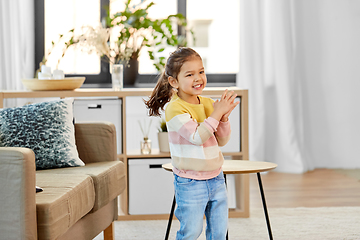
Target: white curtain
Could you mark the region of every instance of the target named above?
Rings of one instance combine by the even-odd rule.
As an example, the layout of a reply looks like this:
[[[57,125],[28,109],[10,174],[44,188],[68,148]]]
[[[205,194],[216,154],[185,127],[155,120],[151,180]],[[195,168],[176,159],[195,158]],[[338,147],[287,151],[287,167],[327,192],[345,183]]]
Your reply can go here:
[[[274,162],[278,164],[277,171],[299,173],[318,168],[360,168],[360,158],[358,150],[360,145],[360,96],[359,92],[360,86],[360,24],[359,17],[360,1],[344,0],[270,0],[241,0],[240,69],[237,79],[238,86],[249,90],[249,118],[250,160]]]
[[[301,92],[296,75],[296,38],[294,29],[295,21],[293,9],[293,0],[241,0],[240,59],[240,71],[238,77],[238,86],[249,90],[249,120],[250,160],[274,162],[278,164],[278,171],[301,173],[313,167],[307,163],[304,149]]]
[[[22,90],[24,87],[21,82],[21,78],[33,78],[34,74],[34,38],[35,34],[34,23],[34,0],[0,0],[0,89],[5,90]],[[7,105],[15,105],[15,101],[14,100],[7,102]]]

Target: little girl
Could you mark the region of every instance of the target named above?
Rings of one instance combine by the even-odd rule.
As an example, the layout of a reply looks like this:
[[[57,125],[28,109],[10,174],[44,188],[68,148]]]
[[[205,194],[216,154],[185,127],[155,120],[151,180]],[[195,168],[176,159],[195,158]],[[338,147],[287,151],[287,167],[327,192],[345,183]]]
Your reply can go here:
[[[219,147],[225,145],[230,137],[230,124],[228,120],[229,115],[239,102],[234,102],[236,94],[225,90],[220,99],[215,101],[209,98],[200,95],[205,87],[207,82],[202,59],[199,54],[190,48],[179,48],[169,56],[165,68],[156,85],[149,100],[145,102],[151,116],[160,116],[159,109],[163,110],[166,103],[165,117],[167,124],[174,177],[174,184],[177,207],[174,214],[180,222],[180,229],[177,233],[176,239],[186,239],[193,240],[198,238],[202,231],[204,213],[207,221],[206,234],[206,240],[214,239],[219,240],[226,238],[228,214],[227,195],[222,166],[224,159]]]

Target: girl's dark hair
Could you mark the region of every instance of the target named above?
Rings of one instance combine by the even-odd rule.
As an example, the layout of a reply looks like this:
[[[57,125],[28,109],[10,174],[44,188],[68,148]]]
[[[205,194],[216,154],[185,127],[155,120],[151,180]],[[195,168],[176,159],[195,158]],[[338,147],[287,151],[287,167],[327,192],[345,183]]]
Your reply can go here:
[[[192,58],[197,57],[201,59],[200,55],[192,49],[187,47],[182,47],[171,53],[169,57],[168,57],[164,72],[160,76],[154,89],[148,101],[144,101],[146,106],[149,110],[149,116],[160,116],[159,109],[163,110],[166,103],[170,101],[173,93],[173,89],[168,80],[170,76],[176,79],[178,75],[183,64],[187,61]]]

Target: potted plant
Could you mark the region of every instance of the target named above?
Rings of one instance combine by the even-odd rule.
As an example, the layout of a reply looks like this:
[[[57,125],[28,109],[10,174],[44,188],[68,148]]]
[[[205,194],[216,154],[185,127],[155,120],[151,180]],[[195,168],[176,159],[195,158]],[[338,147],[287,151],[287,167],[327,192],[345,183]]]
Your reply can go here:
[[[158,134],[159,150],[161,152],[170,152],[168,136],[167,128],[165,119],[161,119],[160,122],[160,126],[158,130],[159,130]]]
[[[182,35],[178,35],[174,32],[173,23],[184,27],[185,31],[194,37],[194,33],[191,29],[187,29],[187,23],[185,17],[181,14],[170,15],[164,19],[152,19],[148,17],[148,11],[154,4],[154,2],[147,3],[147,0],[143,0],[138,4],[132,4],[132,0],[126,0],[124,10],[116,13],[111,17],[108,10],[107,16],[98,27],[85,26],[80,29],[72,29],[66,34],[59,36],[64,41],[58,40],[64,45],[63,49],[63,53],[58,62],[64,55],[68,48],[75,45],[88,52],[94,51],[106,61],[112,64],[124,64],[124,80],[130,78],[126,74],[129,69],[134,67],[135,79],[138,71],[138,59],[141,50],[146,47],[149,58],[153,60],[153,64],[159,72],[162,70],[165,64],[165,58],[156,54],[163,52],[166,46],[187,46],[186,38]],[[47,57],[44,57],[42,64],[45,64]],[[134,84],[134,78],[129,84]],[[53,43],[53,48],[58,44]]]

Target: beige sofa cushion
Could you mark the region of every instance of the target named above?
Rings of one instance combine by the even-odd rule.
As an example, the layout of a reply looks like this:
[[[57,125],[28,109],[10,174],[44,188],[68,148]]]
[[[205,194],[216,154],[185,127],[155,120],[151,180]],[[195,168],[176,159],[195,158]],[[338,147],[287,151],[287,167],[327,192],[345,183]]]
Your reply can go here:
[[[41,170],[44,172],[51,171],[52,174],[76,174],[74,175],[85,174],[91,176],[93,180],[95,189],[95,201],[94,205],[93,212],[108,204],[112,200],[122,193],[125,188],[126,184],[125,177],[125,167],[123,162],[119,161],[110,161],[106,162],[87,163],[84,167],[63,168],[48,170]]]
[[[84,216],[93,208],[95,200],[95,193],[93,181],[91,177],[86,175],[81,175],[55,174],[47,172],[51,170],[36,171],[36,185],[44,189],[44,191],[36,194],[37,227],[38,229],[38,239],[55,239],[64,233],[80,219]]]

